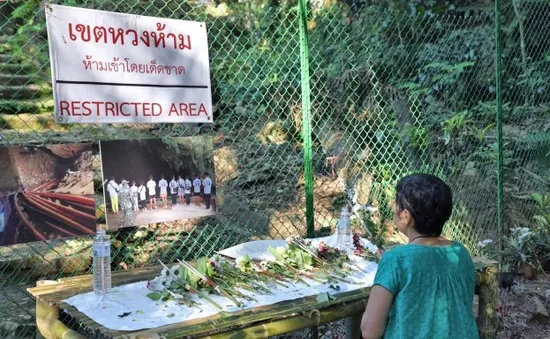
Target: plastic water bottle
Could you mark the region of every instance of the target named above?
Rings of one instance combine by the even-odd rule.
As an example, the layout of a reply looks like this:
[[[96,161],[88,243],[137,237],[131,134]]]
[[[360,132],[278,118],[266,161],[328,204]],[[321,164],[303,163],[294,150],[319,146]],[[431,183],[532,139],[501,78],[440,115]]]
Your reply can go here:
[[[341,211],[337,226],[337,248],[340,250],[346,251],[350,249],[351,236],[350,223],[350,216],[347,207],[343,207]]]
[[[4,206],[1,200],[0,202],[0,234],[2,234],[3,233],[5,229],[6,223],[4,219],[5,217],[4,210]]]
[[[111,289],[111,270],[110,266],[111,262],[110,247],[111,246],[110,239],[105,230],[101,229],[97,231],[97,233],[93,243],[93,290],[96,295],[103,295]]]

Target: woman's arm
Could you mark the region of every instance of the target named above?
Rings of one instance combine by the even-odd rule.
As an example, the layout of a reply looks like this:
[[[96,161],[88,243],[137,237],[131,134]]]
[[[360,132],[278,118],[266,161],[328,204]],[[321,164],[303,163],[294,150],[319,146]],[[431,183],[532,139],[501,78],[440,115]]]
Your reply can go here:
[[[387,319],[394,297],[392,293],[380,285],[375,285],[371,290],[367,306],[362,318],[361,324],[361,328],[363,339],[377,339],[383,336],[387,323]]]

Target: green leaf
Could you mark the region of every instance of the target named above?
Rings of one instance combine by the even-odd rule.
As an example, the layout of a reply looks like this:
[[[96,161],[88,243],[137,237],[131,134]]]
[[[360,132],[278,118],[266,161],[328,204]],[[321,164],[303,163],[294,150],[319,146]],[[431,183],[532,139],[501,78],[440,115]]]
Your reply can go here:
[[[321,293],[317,296],[316,300],[318,303],[322,303],[327,302],[334,299],[329,293],[325,292],[326,293]]]
[[[197,270],[202,274],[206,275],[207,271],[207,258],[203,257],[199,258],[198,258],[196,262],[197,262]]]
[[[172,318],[176,315],[173,313],[168,314],[166,317],[168,318]]]
[[[155,301],[157,301],[161,299],[162,298],[162,294],[159,292],[153,292],[146,295],[146,296]]]
[[[276,251],[276,249],[270,246],[269,248],[268,246],[268,251],[274,256],[277,261],[281,263],[285,262],[284,258],[280,253]]]
[[[533,218],[537,221],[541,223],[543,225],[549,225],[549,220],[543,216],[537,215],[536,214]]]

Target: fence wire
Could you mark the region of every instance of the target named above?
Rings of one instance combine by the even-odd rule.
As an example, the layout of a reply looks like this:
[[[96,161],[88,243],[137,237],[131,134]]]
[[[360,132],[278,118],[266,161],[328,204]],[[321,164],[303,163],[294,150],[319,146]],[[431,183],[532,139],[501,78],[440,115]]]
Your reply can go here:
[[[392,227],[393,185],[405,174],[418,171],[438,174],[454,188],[455,211],[445,230],[446,235],[462,242],[476,255],[478,241],[497,236],[497,164],[494,3],[474,5],[456,1],[443,7],[432,1],[351,1],[344,3],[311,0],[307,20],[310,84],[311,115],[312,163],[314,186],[313,235],[333,232],[346,187],[353,189],[358,203],[371,204],[378,210],[364,221],[370,230],[398,237]],[[275,238],[307,233],[304,164],[302,94],[298,5],[296,1],[207,1],[73,0],[51,1],[60,4],[142,15],[202,21],[207,23],[215,123],[211,125],[56,125],[54,121],[49,59],[42,0],[0,2],[0,146],[50,144],[87,141],[94,142],[94,167],[97,204],[102,204],[100,157],[97,141],[208,135],[214,139],[214,157],[219,205],[218,215],[200,220],[159,224],[133,229],[121,229],[114,234],[113,270],[118,270],[198,257],[249,240]],[[538,207],[531,197],[532,193],[548,193],[549,169],[548,105],[550,100],[550,48],[548,40],[550,3],[540,0],[503,2],[500,34],[503,45],[503,120],[504,228],[531,226]],[[35,335],[33,299],[24,291],[38,280],[90,273],[90,238],[78,238],[0,247],[0,320],[0,338],[29,338]]]

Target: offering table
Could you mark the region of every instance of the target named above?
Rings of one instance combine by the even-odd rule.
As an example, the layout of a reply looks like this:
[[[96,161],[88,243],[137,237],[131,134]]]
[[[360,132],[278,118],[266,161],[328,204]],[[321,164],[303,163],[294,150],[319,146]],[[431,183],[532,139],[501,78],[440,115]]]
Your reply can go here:
[[[155,338],[265,338],[308,328],[316,328],[318,325],[346,318],[346,338],[355,339],[360,338],[359,329],[360,318],[367,304],[370,288],[365,288],[333,295],[334,299],[319,301],[315,296],[286,301],[271,305],[224,314],[220,313],[213,316],[178,323],[157,328],[130,332],[110,330],[96,323],[81,312],[63,301],[73,296],[92,291],[92,277],[88,275],[49,281],[38,281],[37,286],[28,290],[36,299],[36,319],[37,327],[41,335],[48,339],[80,339],[99,334],[107,338],[134,338],[138,339]],[[496,308],[498,292],[498,278],[499,268],[498,263],[483,258],[473,257],[477,272],[476,277],[476,292],[479,302],[477,321],[481,339],[495,339],[498,323]],[[152,279],[161,272],[162,266],[116,272],[112,274],[113,287]],[[80,323],[73,329],[60,319],[62,311]]]

